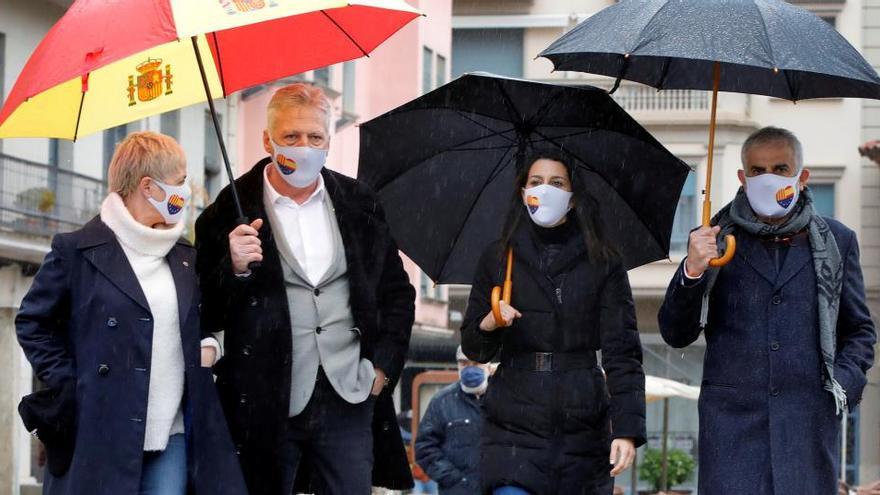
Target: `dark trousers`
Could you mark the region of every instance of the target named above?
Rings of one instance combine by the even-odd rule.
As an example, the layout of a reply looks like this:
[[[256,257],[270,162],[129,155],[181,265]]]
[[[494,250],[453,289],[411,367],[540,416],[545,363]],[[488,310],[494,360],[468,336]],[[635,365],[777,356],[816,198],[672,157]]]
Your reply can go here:
[[[293,492],[297,471],[305,454],[310,460],[310,465],[311,471],[312,488],[317,495],[367,495],[371,494],[373,458],[372,420],[374,400],[372,395],[363,403],[351,404],[340,397],[329,382],[320,368],[312,397],[304,410],[296,416],[289,418],[286,441],[283,454],[282,493],[286,495]]]

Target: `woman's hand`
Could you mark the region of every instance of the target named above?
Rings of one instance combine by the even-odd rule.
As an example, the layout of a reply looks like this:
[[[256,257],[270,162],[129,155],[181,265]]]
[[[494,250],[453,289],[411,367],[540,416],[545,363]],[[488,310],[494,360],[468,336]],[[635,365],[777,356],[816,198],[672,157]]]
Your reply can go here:
[[[504,322],[503,327],[507,327],[511,326],[514,320],[521,317],[521,313],[506,302],[502,300],[500,303],[500,309]],[[496,323],[493,313],[490,311],[483,319],[480,324],[479,328],[484,331],[490,332],[495,330],[500,327]]]
[[[612,441],[611,448],[610,463],[614,466],[610,473],[612,477],[615,477],[624,471],[632,465],[635,458],[636,452],[634,441],[628,438],[619,438]]]

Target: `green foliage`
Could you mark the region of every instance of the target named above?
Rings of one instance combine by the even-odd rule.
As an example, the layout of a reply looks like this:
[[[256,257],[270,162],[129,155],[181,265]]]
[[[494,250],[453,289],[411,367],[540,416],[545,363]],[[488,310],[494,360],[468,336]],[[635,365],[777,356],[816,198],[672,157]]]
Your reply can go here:
[[[667,486],[672,487],[685,482],[691,478],[694,473],[695,467],[695,461],[690,455],[681,450],[675,449],[670,449],[667,453],[668,464],[667,471]],[[661,484],[662,458],[660,449],[648,449],[645,453],[644,457],[639,467],[639,475],[641,479],[650,482],[654,490],[659,491],[664,488],[660,486]]]

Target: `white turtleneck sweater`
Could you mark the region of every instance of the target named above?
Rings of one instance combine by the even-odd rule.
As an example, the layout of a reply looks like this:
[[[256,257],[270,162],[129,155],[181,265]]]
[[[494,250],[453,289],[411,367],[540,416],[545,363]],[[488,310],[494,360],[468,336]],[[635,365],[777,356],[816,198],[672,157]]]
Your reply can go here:
[[[184,390],[185,369],[178,311],[177,292],[170,268],[165,258],[180,237],[184,226],[183,221],[166,230],[150,228],[136,221],[128,210],[119,194],[111,193],[102,204],[100,219],[112,230],[120,244],[136,276],[148,303],[153,318],[152,356],[149,368],[149,390],[144,444],[143,451],[160,451],[165,449],[170,435],[184,432],[181,404]]]

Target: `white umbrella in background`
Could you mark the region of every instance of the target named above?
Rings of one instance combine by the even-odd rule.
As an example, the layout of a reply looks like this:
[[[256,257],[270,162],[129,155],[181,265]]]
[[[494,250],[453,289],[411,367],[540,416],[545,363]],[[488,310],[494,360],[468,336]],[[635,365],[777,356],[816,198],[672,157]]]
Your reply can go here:
[[[696,400],[699,398],[700,388],[696,386],[687,385],[674,380],[647,375],[645,382],[646,403],[654,402],[659,400],[663,400],[663,427],[661,457],[662,461],[661,487],[667,490],[666,484],[668,468],[667,461],[668,433],[668,419],[669,399],[676,397],[691,400]],[[637,473],[635,464],[633,467],[633,493],[635,493]]]

